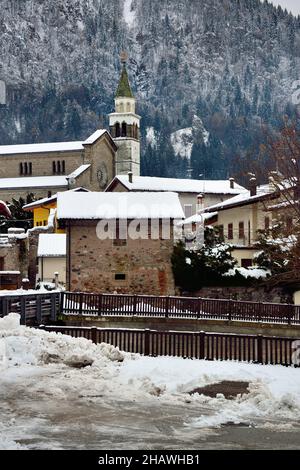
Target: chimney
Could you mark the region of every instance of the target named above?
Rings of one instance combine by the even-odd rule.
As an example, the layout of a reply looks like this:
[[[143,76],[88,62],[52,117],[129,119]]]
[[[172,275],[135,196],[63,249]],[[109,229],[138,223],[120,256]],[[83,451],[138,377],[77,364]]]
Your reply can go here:
[[[204,209],[204,203],[205,195],[201,193],[201,194],[198,195],[197,201],[198,207],[198,211],[200,211]]]
[[[257,194],[257,181],[255,177],[252,177],[250,180],[250,194],[251,198],[252,196],[256,196]]]
[[[128,172],[128,177],[129,183],[133,183],[133,173],[132,172]]]
[[[229,180],[230,184],[230,189],[234,189],[235,187],[235,179],[234,178],[230,178]]]

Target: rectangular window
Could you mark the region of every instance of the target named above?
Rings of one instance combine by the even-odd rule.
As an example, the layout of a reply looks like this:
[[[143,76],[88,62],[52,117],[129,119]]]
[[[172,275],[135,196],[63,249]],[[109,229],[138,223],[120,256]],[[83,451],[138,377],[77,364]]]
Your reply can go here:
[[[56,163],[54,160],[52,163],[52,168],[53,174],[56,174]]]
[[[223,225],[219,225],[218,227],[219,231],[219,234],[221,238],[224,238],[224,227]]]
[[[231,240],[233,239],[233,224],[231,223],[229,224],[228,225],[228,239]]]
[[[65,174],[65,161],[62,161],[62,173]]]
[[[20,163],[20,168],[19,172],[20,170],[20,175],[23,175],[24,173],[23,163]]]
[[[125,281],[126,279],[126,274],[122,273],[117,273],[119,274],[115,274],[115,280],[118,281]]]
[[[0,271],[4,271],[4,257],[0,257]]]
[[[241,261],[241,265],[242,267],[247,269],[248,268],[253,266],[253,262],[252,259],[242,259]]]
[[[192,210],[192,206],[193,208],[192,204],[185,204],[184,207],[185,218],[189,218],[193,215]]]
[[[239,239],[244,239],[245,235],[245,233],[244,222],[240,222],[239,225]]]

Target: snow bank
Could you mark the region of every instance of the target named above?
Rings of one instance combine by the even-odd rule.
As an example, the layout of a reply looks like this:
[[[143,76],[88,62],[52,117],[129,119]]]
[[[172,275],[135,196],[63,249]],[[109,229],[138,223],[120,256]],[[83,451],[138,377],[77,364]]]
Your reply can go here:
[[[24,326],[20,326],[20,315],[12,313],[0,320],[0,339],[2,347],[6,351],[1,353],[4,357],[2,363],[6,367],[35,365],[34,366],[54,363],[77,367],[95,364],[101,367],[101,363],[105,364],[109,361],[123,361],[124,355],[116,348],[112,346],[104,344],[96,345],[89,341],[83,338],[74,338],[57,333],[49,333],[41,330],[33,329]]]
[[[185,360],[178,358],[150,358],[140,357],[134,361],[126,359],[120,371],[120,378],[123,383],[130,383],[132,387],[141,387],[142,383],[149,393],[151,386],[153,395],[159,390],[161,400],[177,402],[184,402],[203,406],[203,410],[209,409],[211,414],[195,415],[195,420],[186,424],[200,428],[215,428],[229,422],[240,423],[247,422],[251,423],[257,418],[262,420],[263,424],[270,423],[274,420],[286,419],[295,421],[300,419],[300,370],[278,366],[267,366],[235,362],[213,362],[194,360]],[[225,381],[249,381],[249,394],[242,395],[233,400],[226,400],[222,394],[214,398],[197,394],[190,395],[190,392],[200,387]]]
[[[20,326],[20,317],[16,314],[12,314],[0,320],[0,396],[2,400],[2,409],[0,399],[0,449],[20,449],[18,442],[22,438],[14,432],[15,427],[6,416],[11,416],[10,420],[21,418],[14,412],[13,404],[17,397],[35,402],[38,407],[42,400],[45,408],[54,402],[68,400],[92,402],[95,407],[99,403],[106,403],[113,407],[115,401],[133,402],[137,401],[147,406],[159,401],[164,411],[163,404],[181,405],[193,407],[193,417],[185,425],[191,428],[214,429],[229,423],[246,423],[250,426],[265,427],[280,426],[283,421],[287,429],[292,427],[300,418],[300,369],[232,362],[213,362],[162,357],[153,358],[121,352],[115,347],[105,344],[96,345],[87,340]],[[211,384],[219,384],[224,381],[241,381],[249,383],[249,392],[230,400],[220,394],[213,398],[193,391]],[[25,422],[27,427],[34,429],[35,424]],[[4,397],[10,402],[9,410],[5,403]]]

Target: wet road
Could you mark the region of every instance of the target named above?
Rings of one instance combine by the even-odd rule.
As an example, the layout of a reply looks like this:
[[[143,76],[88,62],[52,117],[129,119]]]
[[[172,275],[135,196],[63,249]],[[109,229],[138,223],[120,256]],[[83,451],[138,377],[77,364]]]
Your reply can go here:
[[[238,449],[300,449],[300,423],[292,423],[294,428],[281,431],[285,423],[268,420],[268,428],[262,427],[266,424],[262,421],[251,422],[251,417],[242,424],[234,425],[229,423],[218,429],[197,429],[190,424],[195,416],[210,415],[212,411],[193,404],[168,404],[153,400],[140,402],[113,401],[104,403],[101,397],[73,401],[55,400],[44,397],[40,399],[19,396],[9,399],[5,403],[1,399],[0,412],[0,422],[4,425],[5,437],[30,449],[103,450],[164,450]]]

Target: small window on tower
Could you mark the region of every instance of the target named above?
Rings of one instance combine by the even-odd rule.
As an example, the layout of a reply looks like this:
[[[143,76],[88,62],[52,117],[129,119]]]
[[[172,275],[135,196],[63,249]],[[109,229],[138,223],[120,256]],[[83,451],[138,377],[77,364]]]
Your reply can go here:
[[[123,122],[122,125],[122,137],[126,137],[127,135],[127,126],[125,122]]]

